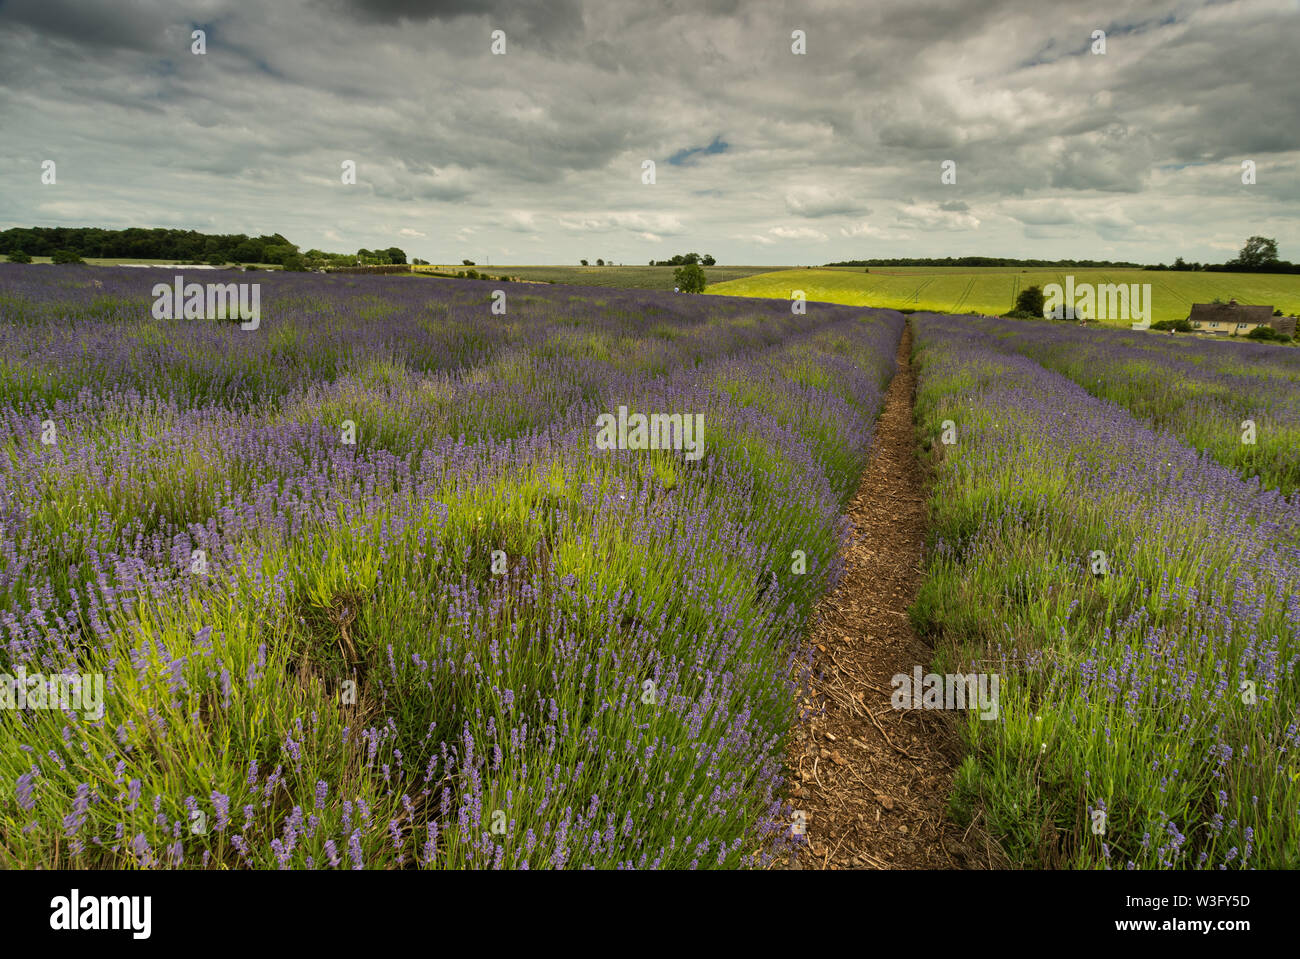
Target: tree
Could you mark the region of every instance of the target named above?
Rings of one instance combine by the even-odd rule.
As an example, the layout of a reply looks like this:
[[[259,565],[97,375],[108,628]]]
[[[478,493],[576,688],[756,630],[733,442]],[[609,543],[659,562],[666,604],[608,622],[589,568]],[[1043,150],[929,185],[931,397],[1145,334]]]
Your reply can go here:
[[[706,254],[700,261],[702,266],[710,267],[716,264],[715,258],[710,254]]]
[[[1045,299],[1042,289],[1037,286],[1031,286],[1019,292],[1016,302],[1016,311],[1032,314],[1037,317],[1042,317],[1044,313]]]
[[[1250,269],[1262,269],[1268,265],[1278,263],[1277,240],[1256,235],[1249,238],[1238,255],[1234,263]]]
[[[475,261],[466,258],[462,260],[462,264],[466,266],[476,266]],[[584,263],[585,266],[585,260]]]
[[[275,264],[283,264],[287,257],[298,254],[298,249],[295,245],[289,244],[274,244],[263,247],[262,256],[265,262]]]
[[[598,258],[596,262],[597,267],[598,266],[604,266],[606,262],[602,259]]]
[[[582,259],[581,258],[580,263],[584,267],[589,265],[588,260],[586,259]]]
[[[249,263],[258,262],[262,259],[263,247],[253,241],[246,240],[235,247],[231,254],[231,259],[238,263]]]
[[[1175,260],[1171,269],[1178,271],[1187,271],[1189,268],[1183,257],[1178,256]]]
[[[699,265],[693,263],[684,265],[674,271],[674,283],[683,293],[702,293],[706,285],[706,279],[704,271]]]
[[[207,263],[210,265],[220,267],[226,265],[226,257],[220,253],[213,253],[207,257]]]
[[[396,247],[390,247],[385,251],[389,263],[393,265],[405,265],[407,262],[407,257],[404,251]]]
[[[283,257],[282,262],[282,269],[286,271],[306,271],[306,262],[301,254],[295,251]]]
[[[24,264],[28,264],[32,262],[31,256],[20,250],[14,250],[8,254],[8,261],[11,263]]]
[[[76,252],[65,249],[60,249],[53,252],[51,261],[55,264],[84,264],[84,260]]]

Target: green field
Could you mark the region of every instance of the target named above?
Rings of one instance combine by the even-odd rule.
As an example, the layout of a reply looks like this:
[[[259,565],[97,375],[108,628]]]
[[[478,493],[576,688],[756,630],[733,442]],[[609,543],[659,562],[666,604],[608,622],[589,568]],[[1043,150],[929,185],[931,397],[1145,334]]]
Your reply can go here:
[[[858,267],[827,267],[796,269],[767,266],[717,266],[704,268],[710,294],[789,299],[793,290],[802,289],[809,301],[944,313],[1002,314],[1014,308],[1015,294],[1030,285],[1064,284],[1068,272],[1077,284],[1151,284],[1152,321],[1186,318],[1192,304],[1236,298],[1242,304],[1269,304],[1287,314],[1300,313],[1300,275],[1172,272],[1123,269],[1023,269],[1016,267],[871,267],[869,274]],[[412,267],[415,272],[455,273],[472,269],[491,276],[507,275],[525,281],[631,289],[672,290],[674,266],[477,265],[470,267],[458,264]],[[89,265],[175,262],[162,260],[87,259]],[[1108,325],[1128,327],[1127,320],[1102,321]],[[33,257],[35,263],[49,262],[49,257]]]
[[[472,269],[495,276],[506,275],[529,281],[609,287],[614,288],[672,290],[674,286],[673,276],[675,267],[639,265],[635,266],[527,266],[479,264],[475,266],[451,265],[415,267],[416,271],[456,272]],[[716,266],[703,268],[709,284],[736,280],[783,268],[768,266]]]
[[[944,267],[872,267],[869,274],[861,268],[820,268],[771,272],[710,285],[705,292],[726,295],[790,298],[793,290],[802,289],[808,300],[855,305],[934,312],[1001,314],[1013,309],[1017,291],[1032,285],[1043,287],[1054,282],[1064,286],[1067,273],[1074,276],[1076,284],[1151,284],[1152,321],[1186,318],[1192,304],[1235,298],[1242,304],[1268,304],[1288,314],[1300,312],[1300,275],[1174,272],[1112,269],[1044,269]],[[1128,326],[1127,322],[1111,321],[1109,325]]]
[[[473,266],[457,265],[425,265],[412,267],[413,272],[456,273],[472,269],[492,277],[507,275],[524,281],[630,289],[673,290],[675,266],[651,267],[647,265],[590,267],[559,265],[524,266],[480,264]],[[758,266],[704,266],[707,281],[711,284],[737,280],[786,267]],[[111,266],[141,264],[160,265],[187,265],[183,261],[145,258],[86,258],[86,264],[92,266]],[[50,264],[52,258],[33,256],[33,264]],[[254,264],[261,269],[279,269],[278,265]]]

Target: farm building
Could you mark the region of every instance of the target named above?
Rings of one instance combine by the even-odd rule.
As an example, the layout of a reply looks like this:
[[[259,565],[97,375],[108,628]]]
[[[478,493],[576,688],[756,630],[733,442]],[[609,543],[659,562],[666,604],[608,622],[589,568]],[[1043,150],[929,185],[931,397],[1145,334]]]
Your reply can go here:
[[[1219,335],[1245,335],[1261,325],[1270,326],[1279,333],[1294,335],[1297,321],[1294,317],[1273,317],[1273,306],[1259,305],[1241,305],[1234,299],[1227,303],[1193,304],[1189,320],[1194,331]]]

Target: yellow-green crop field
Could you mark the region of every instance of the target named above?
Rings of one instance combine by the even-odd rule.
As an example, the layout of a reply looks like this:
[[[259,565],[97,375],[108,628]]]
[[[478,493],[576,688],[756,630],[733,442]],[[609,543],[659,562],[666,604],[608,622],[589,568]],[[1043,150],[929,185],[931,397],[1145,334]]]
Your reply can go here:
[[[1234,299],[1243,304],[1269,304],[1287,314],[1300,312],[1300,275],[1182,272],[1121,269],[1039,269],[948,267],[871,267],[869,273],[860,268],[822,268],[776,271],[709,285],[706,293],[741,296],[791,298],[793,290],[803,290],[807,300],[853,305],[934,312],[1001,314],[1013,309],[1017,292],[1031,285],[1065,284],[1067,274],[1073,275],[1076,288],[1081,284],[1151,284],[1152,321],[1187,318],[1192,304]],[[1127,326],[1128,321],[1111,321],[1108,325]]]

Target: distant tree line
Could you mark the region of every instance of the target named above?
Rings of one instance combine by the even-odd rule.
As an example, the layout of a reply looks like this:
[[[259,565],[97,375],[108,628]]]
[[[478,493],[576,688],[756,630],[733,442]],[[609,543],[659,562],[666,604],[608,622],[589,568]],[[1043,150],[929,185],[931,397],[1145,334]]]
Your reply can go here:
[[[715,258],[710,254],[701,255],[697,253],[691,253],[674,255],[670,260],[648,261],[650,266],[680,266],[691,265],[712,266],[716,264]]]
[[[1019,259],[981,256],[930,258],[879,258],[843,261],[825,264],[831,267],[861,267],[884,266],[930,267],[1009,267],[1042,268],[1143,268],[1142,264],[1124,261]]]
[[[23,257],[42,256],[135,259],[159,259],[216,265],[260,263],[277,264],[287,269],[309,269],[325,266],[406,264],[406,254],[395,246],[384,250],[359,249],[355,254],[329,253],[315,249],[304,252],[279,233],[254,237],[243,234],[205,234],[195,231],[133,228],[114,230],[95,228],[18,227],[0,231],[0,253],[12,260],[15,253]]]
[[[327,253],[316,249],[309,250],[302,254],[309,269],[322,266],[368,265],[372,266],[403,265],[408,262],[404,251],[395,247],[384,249],[368,250],[364,248],[359,249],[356,254]]]
[[[1126,261],[1017,259],[981,256],[934,258],[879,258],[843,261],[825,264],[832,267],[904,266],[911,267],[1003,267],[1040,268],[1122,268],[1147,270],[1237,272],[1300,273],[1300,265],[1278,259],[1277,240],[1260,236],[1253,236],[1248,239],[1237,257],[1225,263],[1217,264],[1188,263],[1180,256],[1169,266],[1162,264],[1150,265]]]
[[[1300,265],[1279,259],[1276,239],[1255,235],[1247,240],[1236,258],[1222,264],[1202,264],[1198,262],[1188,263],[1179,255],[1171,266],[1161,264],[1145,267],[1150,270],[1189,271],[1289,273],[1300,273]]]

